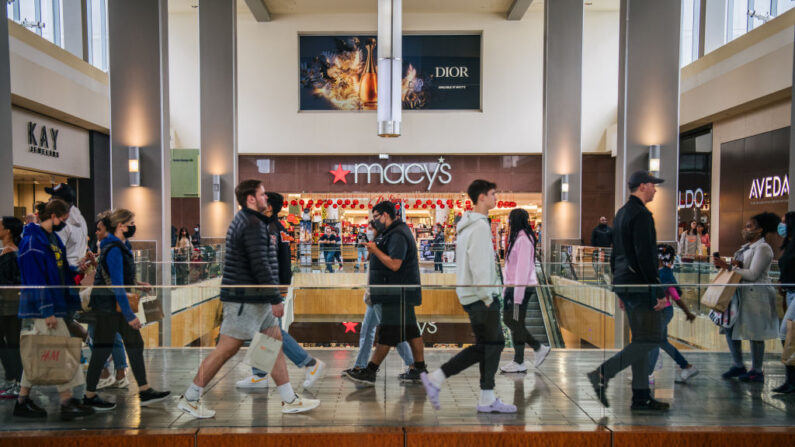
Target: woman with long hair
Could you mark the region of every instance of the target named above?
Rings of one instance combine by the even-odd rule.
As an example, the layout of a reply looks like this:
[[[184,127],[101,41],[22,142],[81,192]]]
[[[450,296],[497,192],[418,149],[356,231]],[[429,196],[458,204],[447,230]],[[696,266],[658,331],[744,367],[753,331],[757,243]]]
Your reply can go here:
[[[679,249],[678,253],[681,258],[689,260],[693,260],[698,256],[701,245],[701,239],[697,232],[697,221],[691,220],[689,229],[682,234],[679,241]]]
[[[738,287],[734,299],[736,303],[736,318],[731,327],[722,329],[725,333],[733,362],[733,366],[721,376],[725,379],[737,378],[744,382],[764,382],[763,363],[766,340],[779,337],[779,322],[775,304],[775,293],[769,276],[769,272],[773,259],[773,250],[765,240],[766,234],[776,232],[780,218],[772,213],[764,212],[750,218],[742,230],[742,235],[746,243],[735,253],[730,265],[720,258],[714,258],[715,266],[722,269],[729,269],[739,274],[741,278],[741,283],[754,286]],[[742,352],[742,340],[749,340],[752,354],[752,368],[748,371],[743,363]]]
[[[783,252],[778,262],[780,271],[781,292],[785,295],[784,305],[786,306],[785,314],[782,320],[780,328],[780,336],[783,345],[786,337],[787,325],[787,320],[795,320],[795,212],[791,211],[785,214],[778,225],[777,230],[778,234],[784,239],[782,245]],[[778,393],[790,394],[795,393],[795,366],[791,365],[785,365],[786,371],[786,381],[780,386],[771,391]]]
[[[527,211],[517,207],[511,211],[508,218],[509,234],[505,257],[504,277],[505,281],[503,318],[506,325],[510,329],[514,346],[514,360],[500,368],[502,372],[507,373],[525,372],[527,368],[524,361],[524,348],[527,343],[535,351],[534,365],[537,369],[546,358],[550,350],[549,346],[543,345],[532,336],[524,325],[528,305],[536,293],[535,287],[538,283],[535,270],[535,249],[537,242],[535,234],[529,223],[529,215]]]
[[[178,249],[187,249],[189,250],[193,248],[193,244],[192,244],[190,235],[187,228],[183,227],[179,230],[176,247]]]
[[[92,355],[86,378],[86,391],[83,404],[92,407],[97,411],[108,411],[115,408],[115,403],[105,401],[96,394],[97,386],[105,361],[112,351],[116,334],[120,334],[128,355],[132,371],[138,385],[140,406],[147,406],[163,400],[169,395],[170,391],[157,391],[148,385],[143,355],[144,344],[140,331],[142,324],[132,309],[130,301],[131,295],[125,287],[136,286],[136,268],[129,242],[136,230],[133,212],[126,209],[116,209],[106,216],[109,229],[108,234],[101,242],[101,251],[94,283],[95,287],[91,297],[91,308],[97,314]],[[102,288],[106,285],[119,286],[111,288]]]

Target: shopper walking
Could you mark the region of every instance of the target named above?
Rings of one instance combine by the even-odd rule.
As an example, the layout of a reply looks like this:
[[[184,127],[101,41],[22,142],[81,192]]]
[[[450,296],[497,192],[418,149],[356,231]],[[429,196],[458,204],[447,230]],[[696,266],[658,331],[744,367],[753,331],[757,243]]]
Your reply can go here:
[[[331,226],[325,226],[324,233],[318,240],[320,249],[320,253],[322,253],[326,267],[326,272],[331,273],[335,272],[333,267],[336,249],[335,248],[336,244],[339,239],[332,230]]]
[[[355,270],[364,270],[368,260],[368,254],[367,250],[366,243],[371,241],[366,231],[362,229],[359,230],[356,236],[357,260]]]
[[[701,238],[697,231],[697,222],[693,219],[689,225],[689,229],[682,233],[679,240],[679,256],[683,259],[690,261],[694,261],[699,254],[701,249]]]
[[[787,325],[787,321],[795,321],[795,212],[790,211],[783,216],[781,221],[778,225],[777,229],[778,234],[784,239],[782,245],[783,252],[778,262],[780,273],[781,292],[785,295],[784,305],[786,306],[785,313],[780,326],[780,336],[783,344],[786,337]],[[772,390],[775,393],[791,394],[795,392],[795,366],[791,365],[785,365],[786,373],[786,379],[784,383]]]
[[[434,272],[438,271],[439,273],[443,273],[443,265],[442,260],[443,254],[445,247],[445,237],[442,225],[438,223],[434,225],[434,237],[432,241],[431,246],[433,252],[434,258]]]
[[[467,192],[474,205],[474,211],[464,214],[457,226],[458,239],[456,247],[456,283],[461,286],[456,291],[460,302],[469,316],[476,342],[457,354],[439,369],[429,374],[422,374],[421,379],[431,403],[436,409],[440,408],[439,394],[444,381],[475,364],[480,364],[480,398],[476,407],[478,412],[516,413],[516,406],[501,402],[494,392],[495,383],[494,378],[499,365],[500,355],[504,347],[504,339],[500,322],[500,306],[498,298],[498,282],[494,248],[487,213],[496,206],[496,184],[485,180],[475,180],[468,188]],[[492,287],[467,287],[473,285]]]
[[[736,311],[734,321],[729,323],[730,328],[722,327],[721,330],[725,335],[732,356],[733,366],[721,376],[725,379],[737,378],[744,382],[764,382],[763,364],[765,347],[764,340],[779,338],[779,323],[778,314],[775,308],[775,292],[769,276],[769,272],[773,259],[773,250],[765,240],[765,234],[776,232],[780,218],[773,213],[766,212],[750,217],[742,230],[742,236],[746,243],[735,253],[730,264],[718,257],[713,260],[716,268],[732,270],[741,276],[740,284],[754,284],[754,286],[738,287],[733,300],[736,300]],[[750,340],[752,360],[752,370],[747,370],[743,362],[742,347],[742,340]]]
[[[85,220],[80,211],[75,205],[76,199],[74,189],[66,183],[62,183],[50,188],[48,187],[44,190],[53,197],[65,201],[69,206],[69,217],[64,227],[60,230],[57,233],[66,247],[66,253],[69,264],[75,266],[79,265],[87,250],[88,238],[88,228]]]
[[[738,287],[734,297],[736,307],[735,320],[728,323],[728,328],[722,327],[721,332],[725,333],[727,342],[732,355],[733,366],[721,376],[725,379],[737,378],[745,382],[764,382],[763,364],[765,347],[763,341],[779,337],[779,322],[775,304],[775,291],[771,283],[769,272],[773,259],[773,250],[765,240],[765,234],[776,232],[780,218],[772,213],[765,212],[754,216],[749,219],[742,230],[742,236],[746,243],[735,253],[730,264],[718,257],[713,260],[717,268],[728,269],[739,274],[742,278],[740,284],[754,284],[753,287]],[[742,347],[742,340],[750,340],[752,360],[752,370],[747,370],[743,362]]]
[[[53,199],[45,206],[40,215],[41,225],[31,223],[25,226],[19,248],[18,262],[21,275],[21,281],[24,286],[52,286],[44,289],[23,289],[20,295],[19,318],[23,319],[21,334],[70,336],[64,317],[80,309],[80,300],[72,279],[78,272],[67,260],[65,246],[56,233],[65,227],[69,216],[69,205],[61,199]],[[73,377],[69,382],[57,386],[60,396],[60,414],[62,419],[68,420],[93,414],[93,408],[85,406],[73,395],[72,389],[85,383],[81,367],[77,368]],[[40,407],[29,397],[32,383],[28,381],[23,370],[19,395],[14,410],[14,417],[43,418],[47,416],[46,411]]]
[[[205,358],[191,384],[179,401],[178,408],[196,418],[211,418],[216,414],[200,400],[204,389],[227,361],[238,352],[244,341],[252,338],[258,331],[278,340],[282,339],[278,319],[284,312],[281,294],[277,288],[269,287],[258,289],[235,287],[222,287],[223,317],[218,344],[212,352]],[[276,286],[279,282],[278,261],[276,237],[269,229],[268,220],[263,213],[271,209],[261,182],[257,180],[244,180],[235,188],[235,194],[241,209],[235,216],[227,232],[222,286],[240,286],[251,285]],[[311,410],[319,405],[319,400],[302,398],[295,393],[290,383],[283,354],[280,350],[271,373],[278,389],[282,402],[282,413],[297,413]]]
[[[529,223],[529,214],[525,209],[517,208],[510,212],[508,217],[509,231],[504,277],[506,286],[514,286],[504,288],[504,303],[503,318],[506,326],[510,329],[514,347],[514,360],[499,369],[505,373],[520,373],[528,371],[524,359],[524,351],[525,345],[529,345],[534,351],[534,367],[538,369],[550,352],[550,347],[542,344],[532,336],[525,325],[528,304],[536,294],[535,287],[538,283],[535,268],[535,248],[536,242],[535,235]]]
[[[631,194],[627,202],[617,213],[614,220],[614,245],[611,260],[611,266],[614,276],[615,291],[624,306],[633,339],[627,346],[590,373],[588,377],[601,403],[605,406],[609,406],[606,395],[607,383],[621,371],[631,365],[633,378],[632,383],[633,395],[631,409],[636,410],[668,410],[669,404],[655,400],[651,395],[648,378],[648,369],[649,352],[660,347],[662,332],[662,314],[654,309],[658,304],[661,308],[665,303],[663,291],[659,284],[656,231],[652,214],[645,206],[654,199],[656,191],[655,185],[664,181],[643,171],[637,171],[630,176],[628,184]]]
[[[86,380],[86,392],[82,403],[99,411],[108,411],[115,408],[115,403],[106,401],[96,394],[98,382],[106,360],[113,350],[117,334],[121,335],[139,390],[138,394],[141,407],[163,401],[171,391],[157,391],[148,384],[143,354],[144,344],[140,331],[142,324],[131,308],[130,298],[137,299],[129,288],[136,285],[136,268],[133,254],[128,241],[134,236],[136,230],[134,213],[126,209],[115,209],[108,216],[108,234],[100,243],[101,254],[98,263],[91,299],[91,307],[96,316],[91,360],[88,368]],[[107,285],[119,286],[112,288],[102,288]]]
[[[681,298],[681,290],[678,286],[673,270],[676,254],[675,250],[669,245],[662,244],[658,246],[659,272],[660,282],[666,286],[665,291],[665,304],[655,308],[655,310],[661,310],[663,319],[662,328],[662,342],[659,349],[652,349],[649,355],[649,380],[650,384],[654,383],[653,373],[659,358],[660,350],[664,351],[681,367],[676,382],[683,383],[700,373],[698,369],[688,362],[678,349],[669,342],[667,336],[667,326],[672,321],[674,314],[672,300],[682,309],[686,316],[686,320],[692,323],[696,317],[690,310],[686,303]]]
[[[368,362],[375,338],[376,330],[382,319],[382,308],[381,304],[373,304],[370,295],[369,289],[366,289],[364,299],[366,305],[366,309],[360,329],[359,348],[353,368],[347,369],[342,372],[343,376],[350,378],[352,374],[359,372],[367,367]],[[396,350],[407,368],[407,371],[400,373],[398,377],[401,381],[408,380],[411,366],[413,366],[414,360],[408,342],[402,341],[396,346]],[[377,241],[379,234],[375,229],[372,219],[368,224],[367,235],[368,241]]]
[[[612,246],[613,242],[613,230],[609,227],[607,218],[604,216],[600,216],[598,225],[592,230],[591,237],[591,246],[596,247],[608,248]]]
[[[7,216],[0,219],[0,239],[2,243],[3,249],[0,253],[0,358],[5,374],[4,381],[0,386],[0,399],[16,399],[19,394],[22,371],[22,364],[20,354],[20,341],[21,321],[17,315],[20,302],[18,287],[21,283],[20,274],[17,257],[23,226],[22,222],[14,217]]]
[[[392,285],[397,287],[370,287],[369,291],[372,304],[381,304],[381,321],[379,325],[379,338],[374,352],[366,368],[349,372],[346,376],[353,381],[367,385],[374,385],[378,369],[391,348],[406,340],[411,348],[414,360],[413,368],[408,371],[405,381],[419,381],[419,374],[427,370],[424,360],[424,348],[415,313],[415,307],[422,304],[421,294],[418,251],[414,237],[409,227],[397,216],[395,206],[391,201],[382,201],[373,208],[372,215],[373,226],[380,233],[376,241],[367,243],[367,247],[370,254],[370,265],[369,282],[370,286]]]
[[[268,220],[268,224],[270,232],[277,235],[279,284],[289,286],[292,282],[292,259],[290,245],[283,237],[286,233],[286,229],[278,219],[278,215],[283,206],[284,199],[282,195],[276,192],[266,192],[266,199],[270,207],[264,214]],[[321,378],[325,375],[326,364],[308,354],[288,332],[282,328],[282,321],[280,317],[278,321],[281,329],[283,351],[286,357],[297,366],[305,369],[305,379],[303,383],[304,389],[309,389]],[[267,372],[252,367],[252,375],[237,382],[236,387],[246,389],[260,389],[268,387]]]

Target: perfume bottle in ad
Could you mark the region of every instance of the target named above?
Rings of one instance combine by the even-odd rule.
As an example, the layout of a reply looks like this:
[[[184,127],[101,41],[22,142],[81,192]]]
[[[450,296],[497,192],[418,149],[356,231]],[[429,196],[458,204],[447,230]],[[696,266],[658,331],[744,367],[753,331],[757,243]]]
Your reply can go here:
[[[374,51],[376,43],[376,39],[370,39],[366,45],[367,56],[363,72],[360,78],[360,86],[359,95],[363,109],[369,110],[373,110],[377,108],[377,82],[376,57]]]

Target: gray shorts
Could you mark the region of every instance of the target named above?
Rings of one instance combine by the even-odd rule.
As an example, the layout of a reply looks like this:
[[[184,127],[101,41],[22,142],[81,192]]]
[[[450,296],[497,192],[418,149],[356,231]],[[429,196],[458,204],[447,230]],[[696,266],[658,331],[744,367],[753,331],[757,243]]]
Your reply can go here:
[[[223,302],[223,319],[220,329],[220,333],[238,340],[250,340],[257,332],[261,332],[269,328],[279,326],[278,319],[273,315],[270,303],[245,303]]]

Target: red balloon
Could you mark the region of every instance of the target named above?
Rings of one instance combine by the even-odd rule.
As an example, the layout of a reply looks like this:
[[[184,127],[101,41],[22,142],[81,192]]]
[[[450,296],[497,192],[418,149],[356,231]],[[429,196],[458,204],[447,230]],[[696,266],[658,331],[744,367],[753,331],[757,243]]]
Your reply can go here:
[[[359,207],[360,209],[364,209],[365,205],[364,207],[364,204],[360,204]]]
[[[433,203],[432,202],[429,198],[425,203],[429,205]]]
[[[427,209],[428,205],[427,204],[423,204],[422,207],[423,209]]]
[[[440,204],[440,209],[445,209],[445,205],[443,203],[441,206]]]
[[[284,201],[283,206],[283,207],[287,207],[289,205],[287,201]]]
[[[466,202],[465,202],[467,207],[469,207],[471,205],[471,201],[470,200],[466,200]]]
[[[431,205],[432,210],[433,209],[436,209],[436,206],[438,205],[435,204]]]
[[[373,207],[373,205],[372,204],[368,204],[368,209],[372,209]]]
[[[346,205],[348,205],[352,202],[348,199],[345,199],[344,204]]]
[[[453,205],[453,201],[452,199],[448,199],[446,202],[448,206],[452,206]]]
[[[316,208],[320,208],[322,205],[322,203],[321,202],[317,202],[315,205]]]
[[[292,200],[291,202],[291,206],[297,206],[298,202],[296,200]]]
[[[442,200],[440,199],[439,198],[436,202],[437,205],[441,205],[442,204]]]
[[[339,205],[343,203],[341,199],[337,199],[336,204]]]
[[[354,199],[352,203],[354,204],[352,205],[355,205],[359,204],[359,201],[355,199]]]
[[[336,205],[335,203],[333,206],[334,209],[337,209],[338,207],[337,203]]]

